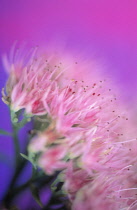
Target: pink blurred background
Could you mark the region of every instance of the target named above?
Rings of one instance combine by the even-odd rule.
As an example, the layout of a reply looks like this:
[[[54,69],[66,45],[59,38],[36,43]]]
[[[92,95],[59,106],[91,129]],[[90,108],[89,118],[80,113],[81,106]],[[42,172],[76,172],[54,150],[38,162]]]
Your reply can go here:
[[[101,0],[97,1],[93,0],[15,0],[0,0],[0,55],[8,51],[15,40],[20,42],[25,41],[31,45],[45,45],[49,42],[61,43],[64,46],[65,50],[74,51],[79,54],[84,53],[85,58],[92,59],[92,58],[97,59],[102,66],[110,77],[119,88],[125,102],[128,102],[132,109],[136,107],[137,97],[137,18],[137,0],[117,0],[113,1],[107,0]],[[1,144],[0,153],[5,149],[5,154],[10,162],[11,166],[13,164],[12,159],[13,151],[11,139],[4,137],[0,137]],[[0,128],[7,129],[11,129],[7,107],[0,101],[0,118],[1,116]],[[6,178],[6,183],[3,182],[5,174],[9,173],[9,166],[5,165],[3,161],[1,161],[2,173],[0,195],[2,195],[8,185],[9,181],[8,174]],[[0,62],[0,89],[5,85],[6,76],[2,64]]]

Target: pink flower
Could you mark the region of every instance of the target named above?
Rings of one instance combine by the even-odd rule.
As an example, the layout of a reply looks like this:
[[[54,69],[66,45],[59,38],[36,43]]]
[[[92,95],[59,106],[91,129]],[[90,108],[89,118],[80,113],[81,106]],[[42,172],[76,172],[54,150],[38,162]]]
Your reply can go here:
[[[114,210],[118,209],[118,207],[117,203],[116,203],[114,198],[107,198],[106,193],[107,189],[108,191],[108,197],[109,195],[112,196],[109,194],[109,190],[111,193],[111,190],[110,190],[105,187],[103,182],[100,181],[102,180],[97,180],[100,182],[96,182],[95,185],[91,182],[90,183],[85,185],[77,192],[76,197],[72,204],[72,209],[77,210],[84,210],[82,209],[89,210],[93,209],[104,210]]]
[[[107,82],[96,77],[92,77],[93,81],[87,86],[84,81],[73,77],[68,79],[66,77],[68,73],[62,73],[67,68],[60,63],[60,58],[54,54],[52,56],[36,53],[36,48],[27,53],[21,50],[11,51],[11,55],[9,61],[5,56],[4,60],[5,66],[10,74],[8,82],[6,86],[6,91],[3,91],[3,100],[10,105],[14,111],[24,108],[26,112],[35,115],[41,115],[49,120],[49,125],[44,131],[40,131],[33,138],[28,148],[29,152],[40,153],[38,164],[47,174],[53,174],[55,171],[62,170],[64,175],[64,188],[68,194],[69,198],[72,202],[72,209],[77,210],[84,210],[96,209],[101,210],[110,209],[114,210],[121,209],[135,209],[137,204],[136,200],[137,188],[137,175],[136,164],[137,160],[136,156],[137,152],[136,141],[136,132],[132,123],[130,123],[127,114],[123,114],[123,108],[118,100],[107,85]],[[65,62],[66,67],[69,64]],[[71,71],[75,70],[71,67]]]
[[[84,209],[88,210],[93,209],[104,210],[108,209],[109,210],[126,209],[135,210],[137,206],[137,189],[134,184],[131,188],[131,183],[127,181],[127,177],[124,173],[120,175],[116,174],[109,175],[109,174],[104,173],[96,175],[93,180],[89,182],[82,187],[76,192],[72,205],[72,209],[77,210],[81,209],[80,210]]]
[[[56,131],[53,124],[51,124],[46,130],[42,132],[38,132],[38,134],[32,138],[31,142],[28,147],[28,151],[31,152],[35,153],[42,152],[43,152],[48,149],[48,147],[55,143],[56,145],[59,140],[59,144],[60,142],[60,138],[62,138],[61,134],[56,132]]]
[[[89,165],[82,165],[83,169],[77,168],[70,167],[64,172],[65,174],[64,187],[68,194],[69,198],[72,202],[72,209],[76,210],[83,209],[89,210],[94,209],[104,210],[106,209],[110,210],[125,209],[136,210],[137,204],[137,170],[136,165],[137,160],[136,153],[137,155],[136,139],[132,139],[124,142],[118,142],[112,143],[111,147],[106,146],[102,148],[102,146],[96,150],[95,146],[91,152],[87,153],[88,157],[81,156],[85,159],[84,163]]]
[[[42,115],[48,112],[47,111],[43,103],[43,96],[45,100],[49,92],[51,92],[59,78],[60,64],[56,64],[56,59],[52,59],[42,54],[38,55],[37,51],[37,47],[27,52],[27,50],[21,49],[12,49],[11,54],[9,59],[5,56],[3,60],[6,68],[9,74],[9,78],[7,83],[5,93],[3,90],[3,98],[4,102],[8,103],[15,112],[25,107],[26,112],[36,115]]]
[[[61,170],[67,167],[67,163],[62,159],[65,157],[67,151],[65,150],[67,149],[62,146],[53,146],[55,147],[48,148],[47,151],[45,151],[42,155],[39,160],[39,166],[48,174],[52,174],[57,170]]]
[[[67,169],[63,172],[64,174],[64,183],[63,188],[67,193],[69,197],[69,198],[72,202],[75,198],[76,194],[81,188],[87,184],[87,183],[92,181],[92,177],[89,176],[87,172],[79,168],[75,168],[73,162],[70,162],[68,165]]]

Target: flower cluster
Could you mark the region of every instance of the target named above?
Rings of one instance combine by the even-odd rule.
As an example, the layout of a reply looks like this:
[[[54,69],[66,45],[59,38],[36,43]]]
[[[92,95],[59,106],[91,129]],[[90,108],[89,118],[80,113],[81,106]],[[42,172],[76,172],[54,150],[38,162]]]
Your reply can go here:
[[[98,78],[91,78],[91,85],[86,85],[84,81],[76,78],[66,79],[65,70],[67,67],[63,66],[60,60],[56,58],[56,55],[48,56],[44,54],[38,56],[36,47],[29,52],[24,54],[21,50],[11,51],[10,62],[5,55],[4,60],[5,66],[10,73],[5,92],[3,89],[3,101],[7,103],[15,112],[21,109],[25,109],[25,113],[32,114],[42,125],[47,124],[46,128],[37,130],[28,147],[29,153],[39,153],[39,158],[37,163],[46,173],[50,175],[57,171],[61,171],[62,175],[63,187],[72,203],[72,209],[77,210],[84,210],[96,209],[100,210],[137,209],[137,155],[137,151],[135,133],[132,125],[129,121],[127,116],[121,110],[120,105],[118,106],[117,98],[112,92],[106,81]]]

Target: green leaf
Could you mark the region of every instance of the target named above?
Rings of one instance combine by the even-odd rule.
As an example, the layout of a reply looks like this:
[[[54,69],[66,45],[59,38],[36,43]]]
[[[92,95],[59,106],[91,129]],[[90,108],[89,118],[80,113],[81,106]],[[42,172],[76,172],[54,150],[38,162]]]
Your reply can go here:
[[[28,156],[22,153],[20,153],[21,156],[30,162],[31,162],[34,168],[37,169],[36,163],[35,165],[33,158],[34,158],[34,154],[33,156],[28,155],[30,156]]]
[[[31,184],[30,187],[32,195],[35,200],[42,209],[43,207],[43,205],[40,199],[38,188],[33,184]]]
[[[21,156],[27,160],[30,161],[28,156],[22,153],[20,153]]]
[[[18,121],[17,113],[15,113],[12,109],[10,113],[11,113],[11,120],[13,125],[16,125]]]
[[[12,134],[11,133],[4,130],[0,129],[0,135],[12,136]]]
[[[55,192],[57,188],[57,184],[58,186],[59,182],[61,182],[61,181],[60,177],[61,173],[59,173],[56,178],[51,185],[51,187],[50,187],[53,193],[54,192]]]

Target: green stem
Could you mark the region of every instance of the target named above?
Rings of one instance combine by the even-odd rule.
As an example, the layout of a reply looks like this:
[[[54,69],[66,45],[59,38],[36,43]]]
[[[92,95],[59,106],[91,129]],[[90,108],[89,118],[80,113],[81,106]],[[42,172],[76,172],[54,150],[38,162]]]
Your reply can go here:
[[[18,139],[18,130],[13,124],[13,138],[14,144],[15,154],[16,168],[17,168],[20,161],[20,147]]]
[[[12,179],[8,188],[8,190],[3,199],[4,206],[6,206],[10,205],[11,199],[12,201],[13,196],[14,192],[13,194],[14,186],[15,184],[17,179],[19,176],[19,175],[24,167],[25,167],[27,161],[24,159],[20,162],[20,166],[19,164],[15,171],[15,173]]]
[[[14,145],[15,155],[16,169],[17,169],[20,159],[20,147],[18,139],[18,135],[19,127],[18,129],[19,125],[18,119],[19,115],[19,111],[18,113],[16,113],[12,110],[10,110],[10,114],[12,125],[13,135],[12,133]]]
[[[22,192],[29,187],[30,187],[31,184],[37,182],[40,178],[44,178],[44,180],[42,180],[41,184],[42,188],[47,182],[51,182],[53,180],[53,176],[49,177],[46,177],[43,173],[43,176],[39,176],[41,177],[37,176],[35,178],[34,173],[32,176],[27,182],[20,186],[16,188],[14,188],[14,186],[16,179],[17,178],[19,173],[20,173],[20,169],[19,171],[17,171],[13,178],[11,183],[9,187],[9,190],[5,196],[3,200],[3,203],[5,207],[9,208],[11,204],[11,202],[15,197],[15,196],[21,192]],[[23,162],[26,163],[26,160]]]
[[[19,130],[27,121],[22,120],[20,124],[18,121],[18,117],[19,113],[17,114],[10,110],[11,119],[12,125],[12,135],[14,144],[15,156],[15,172],[11,180],[8,190],[5,195],[3,199],[3,202],[4,206],[9,207],[12,200],[16,193],[15,192],[15,186],[17,179],[24,168],[27,162],[27,160],[23,159],[22,158],[20,155],[20,146],[18,138],[18,132]],[[30,181],[29,179],[29,182],[25,184],[25,185],[20,188],[22,189],[17,190],[17,193],[26,188],[28,185]]]
[[[0,135],[11,136],[12,136],[12,133],[8,132],[4,130],[0,129]]]

